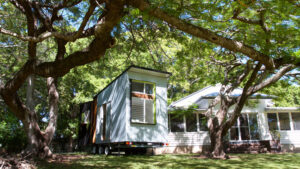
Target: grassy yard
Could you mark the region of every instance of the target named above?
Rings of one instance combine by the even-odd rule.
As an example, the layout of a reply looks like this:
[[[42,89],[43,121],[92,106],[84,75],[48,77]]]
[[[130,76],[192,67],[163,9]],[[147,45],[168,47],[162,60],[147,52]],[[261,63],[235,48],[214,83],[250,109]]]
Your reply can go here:
[[[268,169],[266,168],[300,168],[300,153],[296,154],[232,154],[233,158],[227,160],[223,160],[205,159],[197,158],[197,155],[168,155],[144,156],[140,155],[130,156],[119,156],[113,155],[109,156],[99,155],[75,154],[61,154],[57,155],[57,159],[52,161],[42,161],[38,162],[38,168],[45,169],[59,168],[60,169],[67,168],[65,169],[73,168],[77,169],[102,168],[124,168],[128,169],[133,168],[200,168],[253,168],[257,169],[260,168]]]

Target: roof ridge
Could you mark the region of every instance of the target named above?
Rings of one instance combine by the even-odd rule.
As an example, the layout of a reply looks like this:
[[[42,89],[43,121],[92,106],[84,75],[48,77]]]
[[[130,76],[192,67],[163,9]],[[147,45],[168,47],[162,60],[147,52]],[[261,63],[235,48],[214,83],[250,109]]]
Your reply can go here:
[[[176,101],[171,103],[170,106],[179,102],[185,99],[194,95],[207,89],[211,87],[213,87],[213,85],[210,85],[201,89],[186,96]]]

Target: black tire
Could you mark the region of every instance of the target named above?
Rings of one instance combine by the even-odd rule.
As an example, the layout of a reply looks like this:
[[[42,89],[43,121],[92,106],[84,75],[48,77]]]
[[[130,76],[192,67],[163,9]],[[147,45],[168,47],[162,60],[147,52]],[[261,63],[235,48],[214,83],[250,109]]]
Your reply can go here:
[[[104,150],[104,154],[107,155],[109,155],[111,153],[110,148],[109,146],[105,146]]]
[[[99,146],[98,151],[98,153],[99,155],[104,154],[104,147],[103,146]]]
[[[91,154],[96,154],[97,152],[97,146],[95,144],[93,147],[92,145]]]
[[[123,150],[125,151],[125,155],[132,155],[132,151],[128,149],[125,149],[127,150]]]
[[[147,149],[145,148],[137,148],[136,150],[136,154],[141,155],[145,155],[147,151]]]

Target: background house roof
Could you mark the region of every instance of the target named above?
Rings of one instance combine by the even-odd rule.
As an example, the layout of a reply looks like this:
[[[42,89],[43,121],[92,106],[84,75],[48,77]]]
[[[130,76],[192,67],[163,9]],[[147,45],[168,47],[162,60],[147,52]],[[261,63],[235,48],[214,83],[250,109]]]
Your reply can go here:
[[[209,86],[199,90],[177,101],[171,103],[169,107],[170,108],[187,108],[192,105],[195,104],[199,105],[199,109],[206,109],[208,106],[208,101],[209,99],[213,99],[217,96],[219,95],[220,87],[221,89],[221,84],[217,84],[213,86]],[[270,99],[275,98],[275,96],[264,94],[256,93],[251,96],[250,99],[258,99],[256,98],[263,99]],[[242,88],[236,88],[230,95],[230,97],[237,97],[241,95],[243,90]]]
[[[265,107],[265,111],[268,112],[288,112],[295,111],[299,112],[300,111],[300,107]]]

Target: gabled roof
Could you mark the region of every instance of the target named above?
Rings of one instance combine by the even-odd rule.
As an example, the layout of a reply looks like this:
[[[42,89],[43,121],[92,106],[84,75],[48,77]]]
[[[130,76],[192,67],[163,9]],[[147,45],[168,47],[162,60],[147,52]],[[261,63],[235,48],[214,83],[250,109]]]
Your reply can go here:
[[[215,85],[206,87],[187,96],[172,103],[171,103],[169,107],[186,108],[194,104],[197,104],[201,107],[205,108],[207,103],[203,102],[205,100],[212,99],[219,95],[220,87],[221,89],[221,84],[217,84]],[[249,98],[256,99],[256,98],[263,99],[271,99],[275,97],[273,96],[264,94],[256,93]],[[241,95],[243,90],[242,88],[237,88],[231,93],[230,97],[237,97]]]
[[[127,71],[141,73],[149,74],[155,76],[163,77],[167,77],[167,78],[171,76],[172,74],[170,72],[162,71],[154,69],[142,67],[137,66],[133,65],[131,66],[125,70],[125,72]]]

